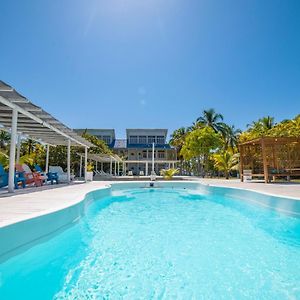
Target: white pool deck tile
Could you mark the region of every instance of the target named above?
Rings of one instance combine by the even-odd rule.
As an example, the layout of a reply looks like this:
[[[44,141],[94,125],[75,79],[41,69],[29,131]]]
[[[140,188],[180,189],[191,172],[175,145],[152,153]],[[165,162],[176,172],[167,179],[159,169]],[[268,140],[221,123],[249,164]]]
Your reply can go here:
[[[0,227],[4,227],[4,226],[49,213],[71,206],[81,201],[88,192],[105,187],[114,182],[102,181],[95,181],[88,183],[75,183],[70,185],[33,188],[18,191],[14,194],[9,194],[7,193],[0,195]],[[282,184],[246,183],[243,183],[236,180],[201,179],[193,178],[192,181],[196,180],[204,184],[227,187],[247,189],[260,192],[279,196],[296,198],[300,200],[300,184],[290,184],[286,183]]]

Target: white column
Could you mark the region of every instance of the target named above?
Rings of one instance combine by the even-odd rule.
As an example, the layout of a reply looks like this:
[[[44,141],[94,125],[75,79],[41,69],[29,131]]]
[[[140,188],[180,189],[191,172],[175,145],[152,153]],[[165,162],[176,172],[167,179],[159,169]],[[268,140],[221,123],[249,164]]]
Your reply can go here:
[[[103,162],[101,162],[101,171],[103,171]]]
[[[16,160],[18,164],[20,160],[21,141],[21,136],[19,133],[17,141],[17,158]]]
[[[155,147],[155,145],[153,142],[152,147],[152,173],[154,173],[154,153],[155,149],[154,151]]]
[[[98,161],[96,161],[95,164],[95,171],[98,171]]]
[[[79,176],[81,179],[82,175],[82,155],[80,155],[80,161],[79,172]]]
[[[68,140],[67,153],[67,179],[70,184],[71,178],[70,162],[71,158],[71,140]]]
[[[112,158],[110,158],[110,175],[112,175]]]
[[[170,169],[171,165],[171,163],[168,163],[168,169]]]
[[[85,147],[85,159],[84,170],[84,174],[85,182],[87,182],[87,159],[88,149],[89,148]]]
[[[18,112],[16,108],[14,108],[12,112],[11,131],[10,151],[9,158],[9,171],[8,186],[8,190],[9,192],[13,192],[14,190],[14,186],[15,166],[15,160],[16,150],[17,130]]]
[[[118,177],[120,172],[118,171],[120,171],[119,160],[117,163],[117,175]]]
[[[46,149],[46,159],[45,172],[48,173],[49,167],[49,152],[50,146],[51,145],[47,144]]]
[[[145,172],[145,176],[148,176],[148,161],[146,161]]]
[[[117,163],[115,160],[114,167],[114,174],[116,177],[117,173]]]

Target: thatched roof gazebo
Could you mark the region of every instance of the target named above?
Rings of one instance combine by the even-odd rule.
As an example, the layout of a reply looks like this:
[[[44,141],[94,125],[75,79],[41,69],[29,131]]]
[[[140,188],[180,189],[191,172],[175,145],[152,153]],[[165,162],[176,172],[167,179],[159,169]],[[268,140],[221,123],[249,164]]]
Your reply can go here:
[[[262,137],[239,144],[240,158],[240,166],[241,180],[243,181],[246,176],[250,173],[252,177],[262,177],[267,184],[271,179],[275,180],[278,177],[286,177],[289,181],[291,176],[300,176],[300,137]]]

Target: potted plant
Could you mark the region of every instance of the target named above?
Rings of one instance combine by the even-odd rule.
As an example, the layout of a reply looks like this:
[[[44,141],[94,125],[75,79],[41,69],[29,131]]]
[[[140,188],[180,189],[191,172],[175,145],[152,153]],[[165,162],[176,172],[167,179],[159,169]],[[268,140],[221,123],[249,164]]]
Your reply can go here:
[[[160,172],[160,174],[165,178],[163,179],[170,180],[174,177],[173,176],[179,173],[179,169],[173,168],[172,168],[165,170],[166,169],[162,169]]]
[[[87,166],[87,170],[86,177],[87,181],[93,181],[93,173],[94,167],[90,162]]]

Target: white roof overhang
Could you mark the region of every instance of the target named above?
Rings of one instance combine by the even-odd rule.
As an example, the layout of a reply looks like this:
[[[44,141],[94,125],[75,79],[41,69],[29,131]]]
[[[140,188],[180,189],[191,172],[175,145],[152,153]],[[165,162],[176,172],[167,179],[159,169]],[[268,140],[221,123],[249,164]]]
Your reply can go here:
[[[6,131],[11,129],[12,112],[15,108],[18,112],[17,130],[19,134],[25,135],[35,140],[52,145],[68,145],[68,140],[70,140],[72,146],[73,145],[89,147],[93,147],[94,145],[79,135],[41,108],[37,106],[20,94],[13,88],[2,81],[0,81],[0,123]]]

